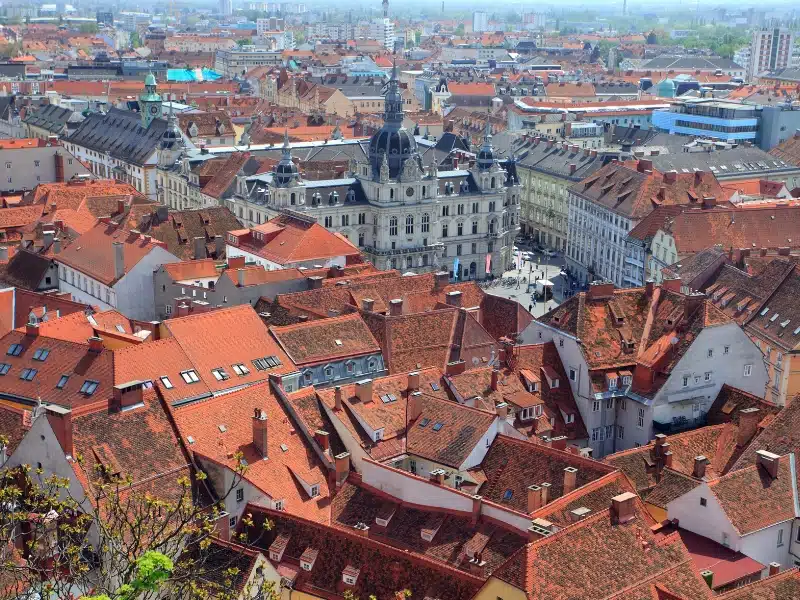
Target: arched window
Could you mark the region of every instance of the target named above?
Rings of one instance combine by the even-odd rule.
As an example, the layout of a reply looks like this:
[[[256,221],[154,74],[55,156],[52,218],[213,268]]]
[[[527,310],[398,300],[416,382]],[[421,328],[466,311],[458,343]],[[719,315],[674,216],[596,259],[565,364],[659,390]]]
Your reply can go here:
[[[398,220],[396,216],[392,216],[389,221],[389,236],[396,236],[398,233]]]
[[[489,223],[489,233],[491,234],[495,233],[496,224],[496,220],[494,219],[492,219]]]
[[[394,189],[390,189],[390,200],[394,199]]]
[[[463,234],[463,222],[458,222],[457,225],[457,234],[458,236],[462,236]]]
[[[472,234],[477,234],[478,232],[478,222],[479,221],[475,220],[473,221],[472,222]]]
[[[423,233],[429,233],[430,229],[430,216],[427,212],[422,215],[422,221],[421,228]]]
[[[490,182],[490,186],[493,190],[496,186],[496,181],[495,177],[492,177]]]
[[[290,197],[290,203],[291,205],[295,205],[296,203],[296,194],[293,192]]]
[[[425,197],[426,195],[426,186],[422,186],[422,196]]]
[[[414,219],[413,215],[407,215],[406,220],[406,235],[410,235],[414,233]]]

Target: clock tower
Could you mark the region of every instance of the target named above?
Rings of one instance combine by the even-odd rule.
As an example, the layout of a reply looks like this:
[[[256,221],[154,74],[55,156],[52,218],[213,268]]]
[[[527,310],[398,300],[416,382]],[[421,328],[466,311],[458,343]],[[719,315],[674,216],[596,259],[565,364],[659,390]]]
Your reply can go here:
[[[162,117],[162,99],[156,90],[157,86],[155,76],[150,72],[145,79],[145,92],[139,96],[139,103],[142,122],[143,127],[148,128],[153,119]]]

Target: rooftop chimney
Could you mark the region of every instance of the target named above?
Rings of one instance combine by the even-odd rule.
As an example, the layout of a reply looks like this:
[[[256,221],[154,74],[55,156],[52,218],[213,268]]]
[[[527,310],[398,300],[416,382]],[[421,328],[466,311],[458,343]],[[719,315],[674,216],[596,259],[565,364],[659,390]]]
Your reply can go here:
[[[414,371],[409,373],[408,374],[408,386],[407,388],[409,392],[412,392],[418,390],[420,386],[420,371]]]
[[[115,275],[115,279],[119,279],[124,276],[125,272],[124,259],[124,246],[122,242],[117,241],[113,242],[114,257]]]
[[[587,296],[590,299],[603,299],[613,297],[614,287],[613,282],[594,282],[590,284]]]
[[[143,404],[143,383],[140,381],[131,381],[129,382],[115,385],[113,389],[113,408],[117,411],[121,411],[134,406]]]
[[[320,447],[323,452],[324,453],[330,450],[330,441],[329,432],[322,430],[316,430],[314,434],[315,440]]]
[[[499,370],[495,368],[491,372],[491,379],[490,386],[493,391],[497,391],[499,382]]]
[[[252,420],[253,443],[257,451],[264,459],[268,458],[268,425],[267,414],[263,409],[255,408]]]
[[[461,307],[462,303],[462,291],[450,291],[445,294],[446,298],[446,304],[452,306],[457,307]]]
[[[449,273],[445,271],[440,271],[435,274],[435,285],[434,290],[438,292],[443,290],[449,283]]]
[[[652,279],[648,279],[645,283],[645,289],[646,297],[648,298],[652,298],[655,287],[655,283]]]
[[[536,485],[531,485],[527,487],[528,491],[528,513],[532,513],[541,508],[541,488]]]
[[[546,482],[541,484],[540,483],[541,493],[541,505],[546,506],[549,501],[549,491],[552,486],[552,484]]]
[[[374,300],[370,298],[363,298],[362,301],[362,310],[366,311],[367,312],[372,312],[374,307]]]
[[[501,420],[506,420],[508,416],[508,412],[509,408],[508,404],[505,402],[501,402],[496,407],[496,413]]]
[[[705,456],[701,455],[694,458],[693,477],[700,479],[705,477],[707,462],[708,464],[708,460]]]
[[[667,171],[663,174],[663,179],[665,183],[671,184],[677,181],[677,170],[671,170]]]
[[[756,433],[760,419],[760,412],[758,408],[753,407],[751,408],[743,409],[739,411],[739,417],[737,437],[737,446],[742,447],[746,446],[752,439]]]
[[[397,316],[402,315],[403,311],[403,300],[398,298],[390,300],[389,305],[389,314],[392,316]]]
[[[569,172],[571,175],[575,173],[577,169],[577,164],[573,163],[572,162],[569,166]]]
[[[340,487],[348,477],[350,469],[350,452],[344,452],[334,457],[335,462],[336,482],[337,487]]]
[[[102,338],[97,336],[92,337],[88,338],[89,352],[100,353],[103,349],[103,343]]]
[[[337,411],[342,409],[342,390],[341,386],[336,386],[334,390],[335,405],[334,408]]]
[[[318,289],[322,288],[323,282],[323,278],[320,276],[308,276],[307,279],[308,285],[308,289]]]
[[[360,402],[365,403],[371,402],[372,400],[373,380],[368,378],[369,379],[364,379],[355,383],[355,387],[356,395]]]
[[[237,269],[237,286],[240,287],[244,287],[245,285],[245,270],[240,268],[241,269]]]
[[[35,323],[26,323],[26,335],[30,337],[39,337],[39,324]]]
[[[634,503],[637,496],[629,491],[612,498],[611,511],[613,520],[618,524],[623,524],[635,519],[635,512]]]
[[[47,406],[47,419],[54,433],[60,444],[65,455],[74,456],[73,437],[73,431],[71,417],[71,411],[72,410],[54,405]]]
[[[564,470],[564,476],[563,495],[569,494],[571,492],[576,488],[577,478],[577,469],[573,467],[566,467]]]
[[[780,571],[780,563],[776,562],[773,562],[769,563],[769,576],[772,576],[777,575]]]
[[[416,421],[420,416],[423,410],[422,395],[420,391],[414,391],[408,396],[407,411],[407,418],[409,423]]]
[[[648,159],[642,159],[644,158],[638,160],[637,167],[637,172],[644,173],[648,171],[652,172],[653,164],[652,160]]]
[[[776,454],[763,450],[756,451],[757,459],[757,465],[759,465],[765,469],[772,479],[776,479],[778,475],[778,471],[780,456]]]
[[[205,259],[206,257],[206,242],[205,237],[198,237],[193,238],[194,248],[194,257],[196,260]]]

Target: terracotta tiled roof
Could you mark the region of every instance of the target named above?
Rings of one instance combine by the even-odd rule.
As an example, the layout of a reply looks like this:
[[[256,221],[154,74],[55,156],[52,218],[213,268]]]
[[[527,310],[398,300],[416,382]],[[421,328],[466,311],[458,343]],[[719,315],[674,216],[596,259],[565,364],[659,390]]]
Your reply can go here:
[[[217,277],[222,270],[217,267],[218,263],[213,259],[202,259],[185,261],[163,265],[164,271],[169,274],[173,281],[178,281],[193,280],[203,278]]]
[[[269,382],[264,382],[174,410],[173,414],[185,445],[195,455],[232,469],[238,468],[235,453],[242,452],[249,466],[244,478],[272,499],[284,501],[284,508],[288,513],[326,524],[330,519],[330,495],[327,471],[302,436],[298,435],[291,420],[272,390]],[[253,444],[253,415],[256,408],[266,412],[268,425],[267,446],[267,459],[263,460]],[[299,480],[309,486],[319,485],[319,497],[309,497]],[[187,441],[190,435],[194,442]]]
[[[373,379],[372,402],[361,402],[356,395],[355,384],[342,385],[343,406],[341,411],[336,411],[335,415],[374,460],[381,460],[402,454],[407,450],[406,439],[407,428],[408,374],[403,374]],[[432,397],[447,401],[448,397],[442,381],[442,371],[435,369],[421,369],[420,374],[420,391],[427,397]],[[318,399],[331,410],[335,410],[335,391],[331,389],[317,390]],[[362,422],[374,429],[383,429],[382,439],[376,442],[369,437],[363,427]],[[396,397],[396,401],[384,402],[382,398],[388,395]]]
[[[573,185],[570,190],[578,196],[597,203],[616,213],[635,220],[642,219],[657,206],[670,205],[700,205],[705,197],[724,198],[724,191],[712,172],[675,173],[675,181],[666,183],[662,174],[655,172],[645,173],[628,164],[610,163],[586,179]],[[651,162],[647,170],[652,170]]]
[[[73,418],[74,451],[83,457],[83,464],[73,466],[84,484],[94,490],[100,468],[111,466],[123,480],[130,476],[134,486],[144,483],[155,489],[159,497],[172,499],[180,497],[183,489],[178,483],[179,478],[189,473],[189,459],[183,450],[174,427],[162,402],[153,391],[144,391],[144,406],[120,412],[98,410]]]
[[[277,512],[250,505],[246,509],[253,513],[255,525],[260,537],[255,543],[265,550],[280,536],[289,539],[281,565],[296,565],[301,555],[310,547],[319,551],[313,570],[300,575],[295,583],[295,590],[332,599],[341,596],[343,571],[349,566],[360,570],[353,593],[361,598],[373,593],[380,598],[393,598],[397,589],[409,589],[413,598],[435,598],[439,600],[462,600],[473,596],[483,581],[481,577],[463,572],[419,552],[392,547],[391,543],[371,536],[360,536],[353,528],[327,527],[297,518],[290,511]],[[269,528],[263,526],[267,520],[272,524]],[[347,493],[347,487],[341,493]],[[439,544],[434,544],[434,551]]]
[[[316,260],[323,262],[327,259],[345,256],[350,260],[361,256],[359,249],[341,235],[331,232],[317,223],[305,222],[287,215],[279,215],[264,224],[252,228],[244,235],[237,235],[236,247],[267,259],[278,264],[285,265]]]
[[[43,210],[42,206],[37,205],[35,206],[21,206],[17,207],[0,209],[0,229],[18,228],[31,224],[40,218]]]
[[[800,291],[800,270],[796,266],[786,278],[782,281],[753,313],[744,329],[751,335],[755,334],[763,340],[768,340],[773,345],[785,352],[796,350],[800,345],[800,314],[796,300]]]
[[[5,438],[5,442],[4,450],[7,456],[11,456],[31,426],[32,422],[32,414],[30,410],[4,404],[0,404],[0,435]]]
[[[494,84],[490,83],[482,83],[478,82],[468,83],[463,83],[453,82],[448,84],[448,89],[453,96],[494,96],[496,92]]]
[[[296,371],[296,367],[271,336],[266,327],[250,305],[242,305],[168,320],[163,323],[167,331],[178,343],[195,368],[200,379],[213,391],[221,390],[265,380],[271,373],[282,374]],[[260,370],[253,361],[274,356],[280,361],[279,365]],[[222,367],[231,378],[218,381],[211,372]],[[243,375],[236,375],[231,366],[242,363],[250,372]]]
[[[85,180],[56,183],[39,184],[34,191],[33,204],[45,204],[48,208],[55,204],[60,209],[70,209],[77,210],[89,199],[111,198],[112,205],[104,204],[101,208],[96,201],[88,203],[87,207],[99,212],[93,213],[95,217],[110,215],[115,212],[117,198],[123,198],[127,201],[129,197],[142,198],[141,194],[130,184],[108,179],[99,179],[97,180]]]
[[[549,499],[554,500],[564,495],[565,468],[572,467],[577,468],[576,487],[581,487],[605,475],[614,471],[614,467],[564,451],[551,448],[540,444],[498,435],[481,463],[481,469],[488,480],[476,492],[489,500],[525,513],[529,513],[527,487],[550,482]]]
[[[191,138],[209,138],[229,135],[235,137],[236,134],[234,130],[233,125],[227,113],[220,111],[215,111],[211,112],[202,112],[182,113],[176,114],[180,129]],[[196,132],[191,131],[193,125],[196,129]]]
[[[124,272],[128,273],[133,268],[158,245],[151,241],[146,241],[142,235],[100,223],[58,254],[57,262],[64,264],[108,286],[113,286],[118,279],[115,273],[115,259],[114,242],[119,242],[123,244]]]
[[[380,348],[371,333],[358,314],[353,314],[336,318],[313,321],[282,327],[273,327],[269,330],[293,362],[299,366],[310,365],[373,353],[380,354]]]
[[[794,165],[800,165],[800,136],[794,135],[770,150],[769,153],[773,156]]]
[[[598,599],[617,598],[652,599],[651,585],[656,584],[669,588],[681,586],[685,599],[699,599],[709,597],[704,583],[694,574],[676,578],[674,572],[690,560],[687,551],[676,535],[658,541],[650,528],[654,524],[640,500],[634,499],[635,519],[620,525],[610,517],[609,510],[600,511],[552,535],[530,543],[519,551],[494,573],[496,577],[523,591],[530,600],[550,599],[567,600],[582,600],[587,590],[592,590],[593,597]],[[591,570],[585,568],[585,558],[589,553],[593,558]]]
[[[754,440],[733,466],[733,470],[741,469],[753,465],[756,460],[756,451],[764,450],[781,456],[790,453],[800,454],[800,403],[793,399],[780,411]]]
[[[202,193],[217,199],[221,199],[228,190],[235,182],[237,174],[251,156],[249,152],[236,152],[230,155],[230,156],[222,167],[214,174],[212,178],[202,189]]]
[[[796,567],[784,571],[779,574],[738,588],[717,596],[721,600],[793,600],[800,597],[800,572]]]
[[[3,337],[0,347],[0,361],[12,365],[0,382],[0,390],[6,395],[20,397],[35,401],[39,396],[44,402],[66,407],[77,408],[111,396],[113,383],[113,362],[112,353],[106,350],[93,351],[86,345],[40,336],[27,335],[23,332],[13,331]],[[80,392],[86,380],[95,381],[99,384],[91,396]],[[25,369],[35,369],[35,373],[29,375],[30,379],[21,379]],[[17,356],[9,353],[16,344],[22,346]],[[41,361],[40,350],[49,350]],[[69,376],[60,388],[62,376]]]
[[[754,464],[739,469],[708,483],[710,489],[715,496],[733,526],[743,536],[776,523],[794,519],[796,476],[792,466],[789,454],[779,458],[777,477],[773,480],[761,466]]]
[[[228,231],[240,228],[241,224],[231,211],[225,207],[213,206],[202,209],[182,211],[170,211],[166,221],[159,222],[157,210],[148,211],[134,227],[155,239],[165,242],[168,251],[182,260],[212,258],[222,261],[225,257],[225,236]],[[203,238],[201,256],[196,256],[195,238]],[[217,252],[215,236],[222,236],[221,252]]]
[[[765,419],[772,421],[771,417],[779,413],[782,408],[761,398],[734,387],[724,384],[707,414],[707,424],[712,425],[731,422],[738,424],[741,411],[750,408],[757,408],[759,412],[759,418],[762,423]]]

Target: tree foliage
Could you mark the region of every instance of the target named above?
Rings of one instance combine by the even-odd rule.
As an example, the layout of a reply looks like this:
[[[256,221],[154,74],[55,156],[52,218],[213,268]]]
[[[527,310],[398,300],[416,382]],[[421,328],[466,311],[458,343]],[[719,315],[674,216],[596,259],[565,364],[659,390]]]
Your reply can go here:
[[[152,485],[135,483],[131,478],[105,472],[100,468],[90,473],[79,455],[73,465],[76,478],[50,475],[26,465],[13,469],[0,470],[0,600],[16,599],[21,591],[33,590],[43,598],[68,598],[82,593],[87,600],[154,600],[159,597],[230,600],[239,597],[246,574],[241,567],[255,561],[251,546],[260,540],[249,515],[242,515],[240,532],[232,534],[233,545],[216,540],[217,522],[227,520],[223,502],[241,482],[246,466],[238,470],[229,489],[221,491],[219,500],[212,500],[203,472],[191,473],[187,467],[178,478]],[[248,586],[253,598],[258,592],[266,600],[278,600],[275,583],[257,576]]]

